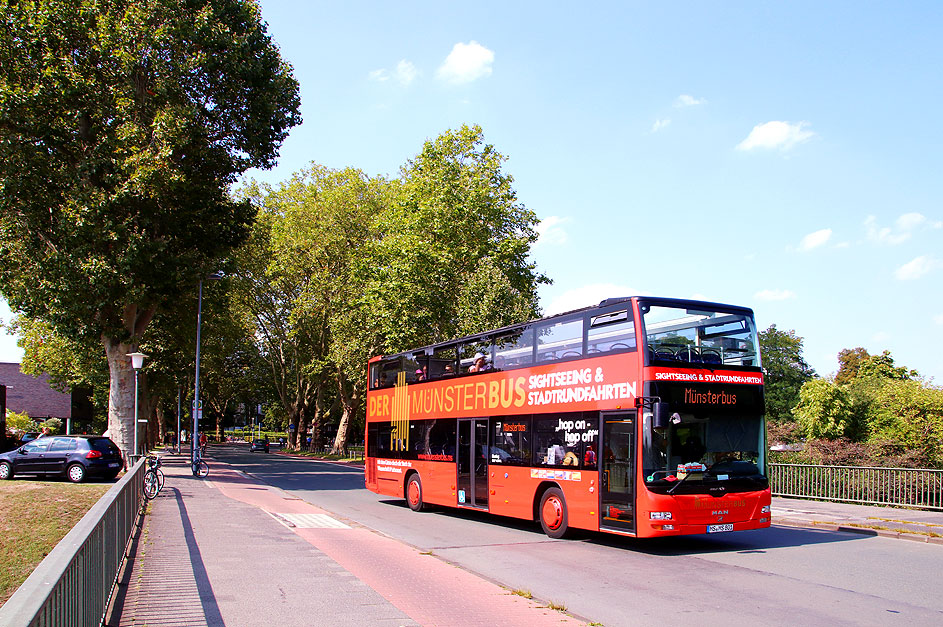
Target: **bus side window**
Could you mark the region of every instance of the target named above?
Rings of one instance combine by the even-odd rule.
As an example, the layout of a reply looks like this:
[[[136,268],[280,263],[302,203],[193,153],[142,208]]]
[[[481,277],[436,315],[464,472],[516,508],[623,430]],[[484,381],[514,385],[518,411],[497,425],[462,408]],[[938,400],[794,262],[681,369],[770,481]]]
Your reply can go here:
[[[598,412],[575,412],[571,413],[548,415],[533,419],[534,460],[535,465],[595,469],[598,456],[597,448],[598,438]]]
[[[632,351],[637,350],[637,344],[633,317],[628,309],[593,317],[587,336],[587,354]]]
[[[461,373],[476,373],[488,371],[493,368],[492,361],[492,345],[488,342],[474,342],[462,346],[461,353]]]
[[[456,375],[457,349],[454,345],[436,349],[429,361],[429,376],[432,380],[450,377]]]
[[[495,369],[502,370],[531,365],[534,359],[533,354],[533,327],[527,327],[495,338]]]
[[[490,463],[495,464],[518,465],[529,465],[531,460],[531,446],[530,417],[525,416],[509,417],[503,421],[494,422],[494,431],[493,444],[490,449]]]
[[[582,335],[583,324],[582,320],[571,320],[536,327],[537,351],[537,362],[554,361],[581,357],[583,353],[582,340]]]
[[[386,360],[377,365],[378,374],[376,378],[376,388],[385,388],[393,386],[396,383],[397,375],[401,368],[399,357],[394,359]]]

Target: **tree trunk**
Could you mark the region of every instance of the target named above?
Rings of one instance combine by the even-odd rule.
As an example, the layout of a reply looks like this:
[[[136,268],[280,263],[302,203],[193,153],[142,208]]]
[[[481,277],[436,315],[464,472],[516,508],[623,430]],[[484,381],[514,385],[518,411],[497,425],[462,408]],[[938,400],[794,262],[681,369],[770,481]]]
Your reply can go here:
[[[340,419],[336,436],[332,448],[331,453],[335,455],[343,455],[345,450],[348,439],[348,432],[351,420],[356,410],[356,399],[354,395],[347,393],[343,375],[339,373],[338,378],[338,385],[342,408],[342,414]]]
[[[154,418],[149,425],[150,429],[150,441],[153,446],[165,443],[165,436],[166,432],[165,425],[165,413],[163,408],[159,403],[155,403]]]
[[[134,371],[127,353],[133,352],[131,345],[114,341],[109,338],[102,338],[109,367],[110,381],[108,411],[108,435],[121,450],[125,459],[134,452],[134,418],[135,390]]]
[[[311,442],[308,448],[309,452],[315,452],[322,448],[322,440],[321,425],[323,421],[323,415],[324,411],[322,405],[322,386],[318,385],[316,397],[313,407],[314,409],[311,421]]]
[[[299,449],[299,413],[297,407],[291,407],[289,410],[289,444],[292,449]]]
[[[102,340],[109,367],[108,435],[120,449],[125,460],[129,462],[129,455],[137,453],[134,449],[135,439],[135,376],[128,354],[136,351],[138,341],[154,314],[156,307],[142,308],[132,304],[125,307],[122,317],[123,326],[128,333],[128,342],[123,342],[118,339],[103,335]]]

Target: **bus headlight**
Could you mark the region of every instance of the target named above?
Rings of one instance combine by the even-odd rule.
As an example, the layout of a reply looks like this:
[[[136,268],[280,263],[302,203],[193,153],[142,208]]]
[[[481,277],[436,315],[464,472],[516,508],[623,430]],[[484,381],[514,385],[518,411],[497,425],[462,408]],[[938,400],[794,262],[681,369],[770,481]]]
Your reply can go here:
[[[650,520],[672,520],[672,512],[650,512]]]
[[[761,508],[761,514],[770,514],[771,512],[771,507],[770,505],[766,505]]]

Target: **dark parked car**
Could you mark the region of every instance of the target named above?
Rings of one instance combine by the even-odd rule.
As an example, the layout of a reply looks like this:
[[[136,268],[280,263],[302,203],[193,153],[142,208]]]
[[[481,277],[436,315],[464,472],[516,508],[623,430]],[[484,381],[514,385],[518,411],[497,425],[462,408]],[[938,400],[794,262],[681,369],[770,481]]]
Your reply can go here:
[[[41,435],[40,432],[25,432],[20,439],[20,444],[24,444],[37,438]]]
[[[269,451],[269,443],[267,439],[254,439],[250,445],[250,452],[261,451],[268,453]]]
[[[0,454],[0,479],[7,479],[19,474],[66,476],[72,482],[82,482],[88,477],[102,477],[106,479],[114,479],[124,465],[118,448],[108,437],[88,435],[46,436],[35,439],[10,452]]]

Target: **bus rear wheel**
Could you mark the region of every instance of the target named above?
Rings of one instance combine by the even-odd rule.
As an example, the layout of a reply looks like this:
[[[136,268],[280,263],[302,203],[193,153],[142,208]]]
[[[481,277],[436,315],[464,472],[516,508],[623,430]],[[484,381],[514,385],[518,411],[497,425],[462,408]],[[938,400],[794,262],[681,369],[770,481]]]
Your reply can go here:
[[[557,539],[565,537],[568,532],[568,517],[567,508],[563,492],[558,488],[554,487],[546,490],[541,497],[538,514],[541,525],[545,534],[552,538]]]
[[[422,511],[424,507],[421,481],[418,473],[414,473],[409,478],[407,482],[406,493],[406,499],[410,509],[417,512]]]

